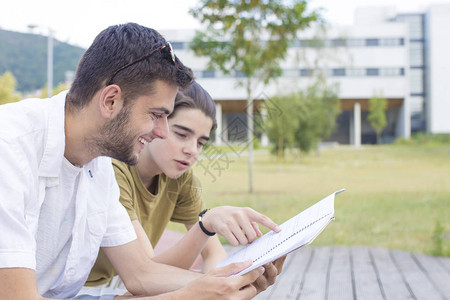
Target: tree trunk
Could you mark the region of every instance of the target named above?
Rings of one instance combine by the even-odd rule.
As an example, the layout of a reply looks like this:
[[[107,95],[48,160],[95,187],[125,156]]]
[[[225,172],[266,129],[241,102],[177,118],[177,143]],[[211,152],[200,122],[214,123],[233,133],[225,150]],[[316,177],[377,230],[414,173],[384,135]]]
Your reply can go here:
[[[376,136],[377,142],[376,140],[377,144],[381,144],[381,132],[376,132]]]
[[[246,79],[247,85],[247,122],[248,128],[247,128],[248,150],[248,161],[249,189],[249,193],[253,193],[253,103],[251,95],[251,84],[250,79]]]
[[[280,163],[282,161],[284,146],[283,138],[281,135],[278,139],[278,162]]]

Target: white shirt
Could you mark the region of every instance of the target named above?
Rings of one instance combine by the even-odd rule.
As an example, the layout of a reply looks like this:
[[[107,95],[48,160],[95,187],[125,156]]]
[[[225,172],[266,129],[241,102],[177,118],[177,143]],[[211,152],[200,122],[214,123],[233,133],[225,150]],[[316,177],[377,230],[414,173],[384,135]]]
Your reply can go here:
[[[105,157],[98,157],[81,168],[73,167],[64,157],[65,140],[64,129],[64,116],[65,92],[50,99],[30,99],[0,106],[0,268],[19,267],[34,269],[36,273],[39,291],[43,296],[65,298],[74,296],[83,285],[97,256],[100,246],[110,247],[125,244],[137,238],[126,211],[119,201],[119,191],[110,159]]]

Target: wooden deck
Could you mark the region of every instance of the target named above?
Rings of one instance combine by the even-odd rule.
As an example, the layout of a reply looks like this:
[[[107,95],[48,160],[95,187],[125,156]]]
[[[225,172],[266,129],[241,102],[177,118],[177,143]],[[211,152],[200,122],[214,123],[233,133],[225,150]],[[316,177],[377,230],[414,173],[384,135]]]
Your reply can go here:
[[[289,254],[285,262],[283,272],[279,275],[275,284],[254,298],[258,300],[266,299],[335,300],[401,300],[405,299],[432,300],[450,299],[450,257],[438,257],[373,247],[315,246],[307,246]],[[159,252],[172,245],[182,237],[182,233],[166,231],[154,252]],[[231,253],[238,249],[225,245],[226,252]],[[201,262],[197,261],[197,265]]]
[[[288,255],[282,272],[277,279],[276,283],[267,290],[258,295],[255,299],[296,299],[305,300],[313,299],[330,300],[334,299],[347,300],[351,299],[390,300],[415,299],[422,300],[450,299],[450,258],[436,257],[399,251],[393,251],[383,248],[361,247],[347,247],[335,246],[323,247],[307,246]]]

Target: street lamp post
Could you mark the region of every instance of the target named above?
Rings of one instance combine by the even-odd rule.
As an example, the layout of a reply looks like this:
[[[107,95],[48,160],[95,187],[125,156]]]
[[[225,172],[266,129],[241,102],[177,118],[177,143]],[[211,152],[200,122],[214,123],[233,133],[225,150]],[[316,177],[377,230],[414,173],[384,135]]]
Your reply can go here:
[[[49,99],[52,95],[53,89],[53,30],[50,28],[48,28],[47,50],[47,96]],[[40,26],[33,24],[29,24],[28,27],[29,28],[31,32],[33,32],[35,28]]]
[[[52,95],[53,85],[53,32],[49,27],[47,46],[47,96],[49,99]]]

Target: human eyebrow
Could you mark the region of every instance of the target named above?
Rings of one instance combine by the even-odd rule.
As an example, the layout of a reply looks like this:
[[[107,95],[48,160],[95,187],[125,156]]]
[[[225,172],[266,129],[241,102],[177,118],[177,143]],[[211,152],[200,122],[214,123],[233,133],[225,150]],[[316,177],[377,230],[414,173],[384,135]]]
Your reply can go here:
[[[187,127],[180,125],[175,124],[172,126],[178,129],[180,129],[193,134],[194,132],[193,130]]]

